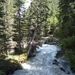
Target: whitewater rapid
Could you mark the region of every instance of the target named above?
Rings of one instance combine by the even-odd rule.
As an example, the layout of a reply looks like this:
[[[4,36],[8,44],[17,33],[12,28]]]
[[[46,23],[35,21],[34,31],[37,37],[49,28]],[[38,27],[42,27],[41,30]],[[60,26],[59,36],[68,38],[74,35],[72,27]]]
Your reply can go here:
[[[57,53],[58,50],[59,52],[60,48],[60,47],[55,45],[43,44],[42,47],[37,48],[36,51],[36,56],[31,58],[28,60],[26,60],[28,61],[22,64],[21,65],[23,69],[22,70],[18,70],[13,73],[12,75],[75,75],[71,72],[70,67],[64,59],[64,57],[58,58],[60,59],[55,58],[55,57]]]

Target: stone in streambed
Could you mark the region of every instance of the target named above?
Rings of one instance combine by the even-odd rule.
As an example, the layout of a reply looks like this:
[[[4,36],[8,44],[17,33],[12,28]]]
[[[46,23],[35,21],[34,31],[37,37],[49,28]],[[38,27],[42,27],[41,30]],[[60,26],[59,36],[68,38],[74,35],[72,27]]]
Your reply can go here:
[[[57,65],[60,63],[55,59],[54,59],[52,64]]]

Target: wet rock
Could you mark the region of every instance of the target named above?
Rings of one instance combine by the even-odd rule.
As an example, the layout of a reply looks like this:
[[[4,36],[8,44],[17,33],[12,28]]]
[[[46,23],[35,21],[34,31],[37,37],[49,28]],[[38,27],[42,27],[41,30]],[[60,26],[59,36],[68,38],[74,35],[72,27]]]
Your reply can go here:
[[[61,66],[60,69],[64,72],[66,72],[65,69],[64,70]]]
[[[68,70],[67,74],[71,74]]]
[[[52,64],[57,65],[60,63],[55,59],[54,59]]]
[[[64,68],[60,67],[60,68],[62,71],[67,73],[68,74],[70,74],[69,70],[68,72],[66,72],[66,70]]]
[[[37,54],[30,54],[28,57],[28,58],[33,57],[37,56],[35,55]]]

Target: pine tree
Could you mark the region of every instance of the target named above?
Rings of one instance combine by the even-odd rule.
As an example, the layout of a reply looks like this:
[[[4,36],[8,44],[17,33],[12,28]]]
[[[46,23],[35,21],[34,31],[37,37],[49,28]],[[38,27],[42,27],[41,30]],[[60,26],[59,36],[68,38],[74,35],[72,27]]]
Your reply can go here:
[[[45,1],[42,1],[42,0],[37,1],[36,0],[32,2],[31,6],[28,11],[30,16],[29,16],[30,17],[29,20],[32,20],[30,22],[31,27],[34,27],[34,30],[36,26],[35,26],[37,24],[38,28],[37,29],[38,34],[40,34],[40,35],[44,35],[45,32],[47,31],[44,32],[43,34],[41,32],[44,30],[43,28],[48,27],[49,28],[47,23],[47,19],[49,17],[49,14],[50,14],[49,11],[50,10],[49,7],[47,6],[49,2],[46,0]],[[36,7],[36,8],[35,7]],[[40,33],[41,33],[41,34]]]
[[[14,2],[14,6],[16,10],[16,12],[14,20],[14,32],[15,32],[13,40],[17,42],[17,46],[19,50],[18,49],[18,53],[19,51],[23,51],[21,49],[21,42],[23,37],[22,34],[22,30],[21,32],[22,26],[21,28],[22,25],[21,20],[22,22],[23,17],[22,19],[21,10],[21,6],[23,5],[24,1],[22,0],[18,0]]]
[[[26,37],[27,37],[28,47],[27,51],[28,49],[28,56],[34,52],[36,45],[36,44],[41,37],[41,34],[43,30],[42,31],[42,27],[46,28],[44,26],[46,25],[48,16],[49,16],[49,11],[48,13],[49,7],[47,5],[48,2],[45,0],[45,2],[44,2],[40,0],[39,1],[35,0],[36,1],[32,1],[31,5],[28,10],[24,13],[24,21],[20,23],[23,23],[23,26],[21,26],[21,30],[22,28],[21,32],[26,31],[24,32]]]
[[[5,1],[3,0],[1,0],[0,3],[0,52],[3,52],[5,43],[4,42],[5,38],[4,29],[5,31],[4,19],[4,5]]]
[[[5,13],[4,18],[4,23],[5,27],[4,34],[6,35],[5,40],[5,49],[7,54],[9,54],[12,49],[13,51],[14,46],[13,37],[13,30],[14,16],[14,9],[13,0],[6,0],[4,4],[4,15]]]

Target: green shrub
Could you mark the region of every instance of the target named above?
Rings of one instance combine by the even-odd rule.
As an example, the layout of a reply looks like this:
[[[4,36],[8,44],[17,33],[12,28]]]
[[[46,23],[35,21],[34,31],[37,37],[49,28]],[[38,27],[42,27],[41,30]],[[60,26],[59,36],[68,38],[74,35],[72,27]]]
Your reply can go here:
[[[73,72],[75,72],[75,36],[71,36],[73,37],[68,37],[61,40],[60,43],[61,46],[65,54],[65,56],[69,63],[72,67]]]
[[[54,34],[55,37],[60,37],[61,32],[60,29],[55,29]]]
[[[65,38],[60,41],[60,44],[62,48],[69,49],[74,49],[75,47],[75,36],[73,36],[71,37]]]
[[[72,50],[66,50],[65,55],[65,56],[72,68],[72,71],[75,72],[75,52]]]

